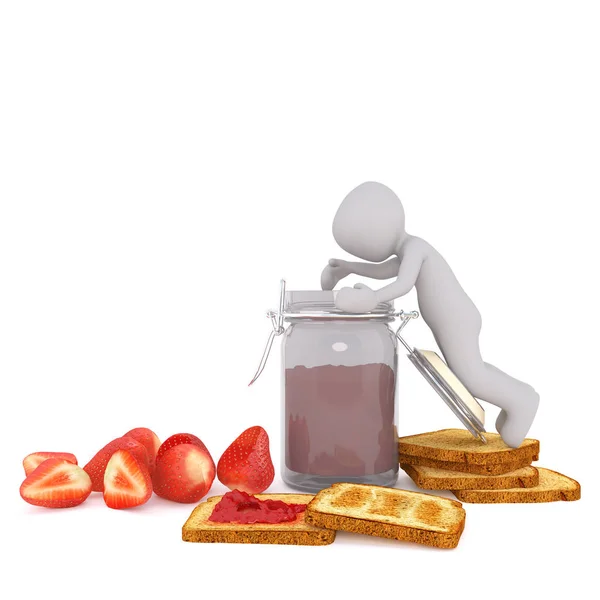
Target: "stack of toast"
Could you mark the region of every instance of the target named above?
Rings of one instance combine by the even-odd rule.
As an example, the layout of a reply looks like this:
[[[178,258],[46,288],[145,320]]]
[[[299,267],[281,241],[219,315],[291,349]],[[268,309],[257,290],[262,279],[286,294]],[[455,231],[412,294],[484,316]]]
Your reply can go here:
[[[212,497],[195,508],[183,527],[182,540],[190,542],[208,542],[310,545],[327,545],[334,542],[337,530],[418,543],[433,547],[449,549],[457,546],[465,525],[465,512],[460,502],[428,494],[378,486],[348,483],[337,483],[319,492],[316,496],[297,494],[258,494],[255,498],[281,500],[287,503],[306,504],[305,512],[299,514],[294,522],[277,524],[263,523],[248,524],[214,522],[208,519],[221,496]]]
[[[401,468],[408,474],[418,487],[428,490],[449,490],[463,503],[531,503],[578,500],[581,496],[581,489],[578,482],[562,474],[540,467],[533,467],[531,463],[539,459],[540,441],[526,438],[519,448],[514,449],[507,446],[498,434],[486,433],[487,444],[482,443],[465,430],[457,429],[446,429],[439,431],[404,437],[399,439],[399,459]]]

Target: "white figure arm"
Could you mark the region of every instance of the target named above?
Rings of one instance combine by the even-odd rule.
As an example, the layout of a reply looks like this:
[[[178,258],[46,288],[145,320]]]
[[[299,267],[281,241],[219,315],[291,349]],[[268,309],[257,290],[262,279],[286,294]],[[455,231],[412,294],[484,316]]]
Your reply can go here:
[[[415,285],[419,275],[424,258],[422,254],[416,246],[408,246],[401,262],[396,281],[380,289],[375,292],[378,302],[387,302],[401,297],[408,293]]]
[[[400,261],[397,256],[385,262],[379,263],[351,262],[338,259],[331,259],[323,271],[321,277],[321,286],[323,290],[332,290],[340,280],[351,274],[382,280],[389,279],[397,275],[400,265]]]
[[[345,287],[337,293],[335,304],[338,308],[348,312],[359,313],[372,311],[379,303],[396,299],[408,293],[416,284],[424,259],[424,255],[418,244],[409,244],[405,249],[401,261],[396,281],[376,291],[363,284],[356,284],[354,288]]]
[[[399,257],[395,257],[385,262],[381,263],[347,262],[347,264],[353,274],[380,280],[389,279],[397,275],[401,263]]]

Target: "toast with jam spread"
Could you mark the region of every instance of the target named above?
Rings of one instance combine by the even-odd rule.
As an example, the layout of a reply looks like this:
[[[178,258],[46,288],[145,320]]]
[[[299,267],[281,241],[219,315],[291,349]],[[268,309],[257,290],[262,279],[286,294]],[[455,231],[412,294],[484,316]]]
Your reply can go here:
[[[439,548],[455,548],[458,544],[465,525],[465,512],[460,502],[428,494],[372,485],[345,483],[335,483],[330,487],[319,492],[306,508],[305,521],[311,525],[324,528],[412,542]]]
[[[327,545],[333,543],[336,535],[335,531],[316,527],[305,522],[305,516],[303,512],[299,513],[294,521],[281,523],[259,523],[245,524],[233,522],[214,522],[208,519],[223,496],[214,496],[199,504],[193,511],[182,528],[182,539],[187,542],[210,543],[278,544],[293,545]],[[303,494],[256,494],[254,497],[260,500],[279,500],[289,504],[308,504],[315,496]]]

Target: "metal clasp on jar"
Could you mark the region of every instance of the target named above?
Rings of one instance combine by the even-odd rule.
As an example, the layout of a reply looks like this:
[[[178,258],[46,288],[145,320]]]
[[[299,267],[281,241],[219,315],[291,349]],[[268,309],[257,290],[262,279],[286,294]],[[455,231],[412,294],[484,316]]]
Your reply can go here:
[[[284,318],[284,307],[286,286],[286,282],[283,278],[280,283],[280,292],[279,311],[277,312],[271,310],[267,312],[267,316],[271,321],[273,329],[270,334],[257,371],[248,386],[251,386],[258,378],[264,370],[268,358],[275,338],[283,334],[285,330],[283,326]]]

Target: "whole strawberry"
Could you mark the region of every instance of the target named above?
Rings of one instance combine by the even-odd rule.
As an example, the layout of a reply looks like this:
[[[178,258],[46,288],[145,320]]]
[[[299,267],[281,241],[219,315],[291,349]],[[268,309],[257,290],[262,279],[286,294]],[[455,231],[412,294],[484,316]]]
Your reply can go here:
[[[155,493],[162,498],[181,503],[196,503],[207,494],[211,487],[215,476],[215,464],[205,445],[195,436],[188,434],[178,434],[165,441],[159,450],[154,474],[152,480]]]
[[[217,463],[217,476],[220,482],[231,490],[235,489],[252,494],[262,493],[270,486],[274,478],[274,469],[269,450],[269,439],[265,430],[259,426],[254,426],[244,431],[225,451]]]

